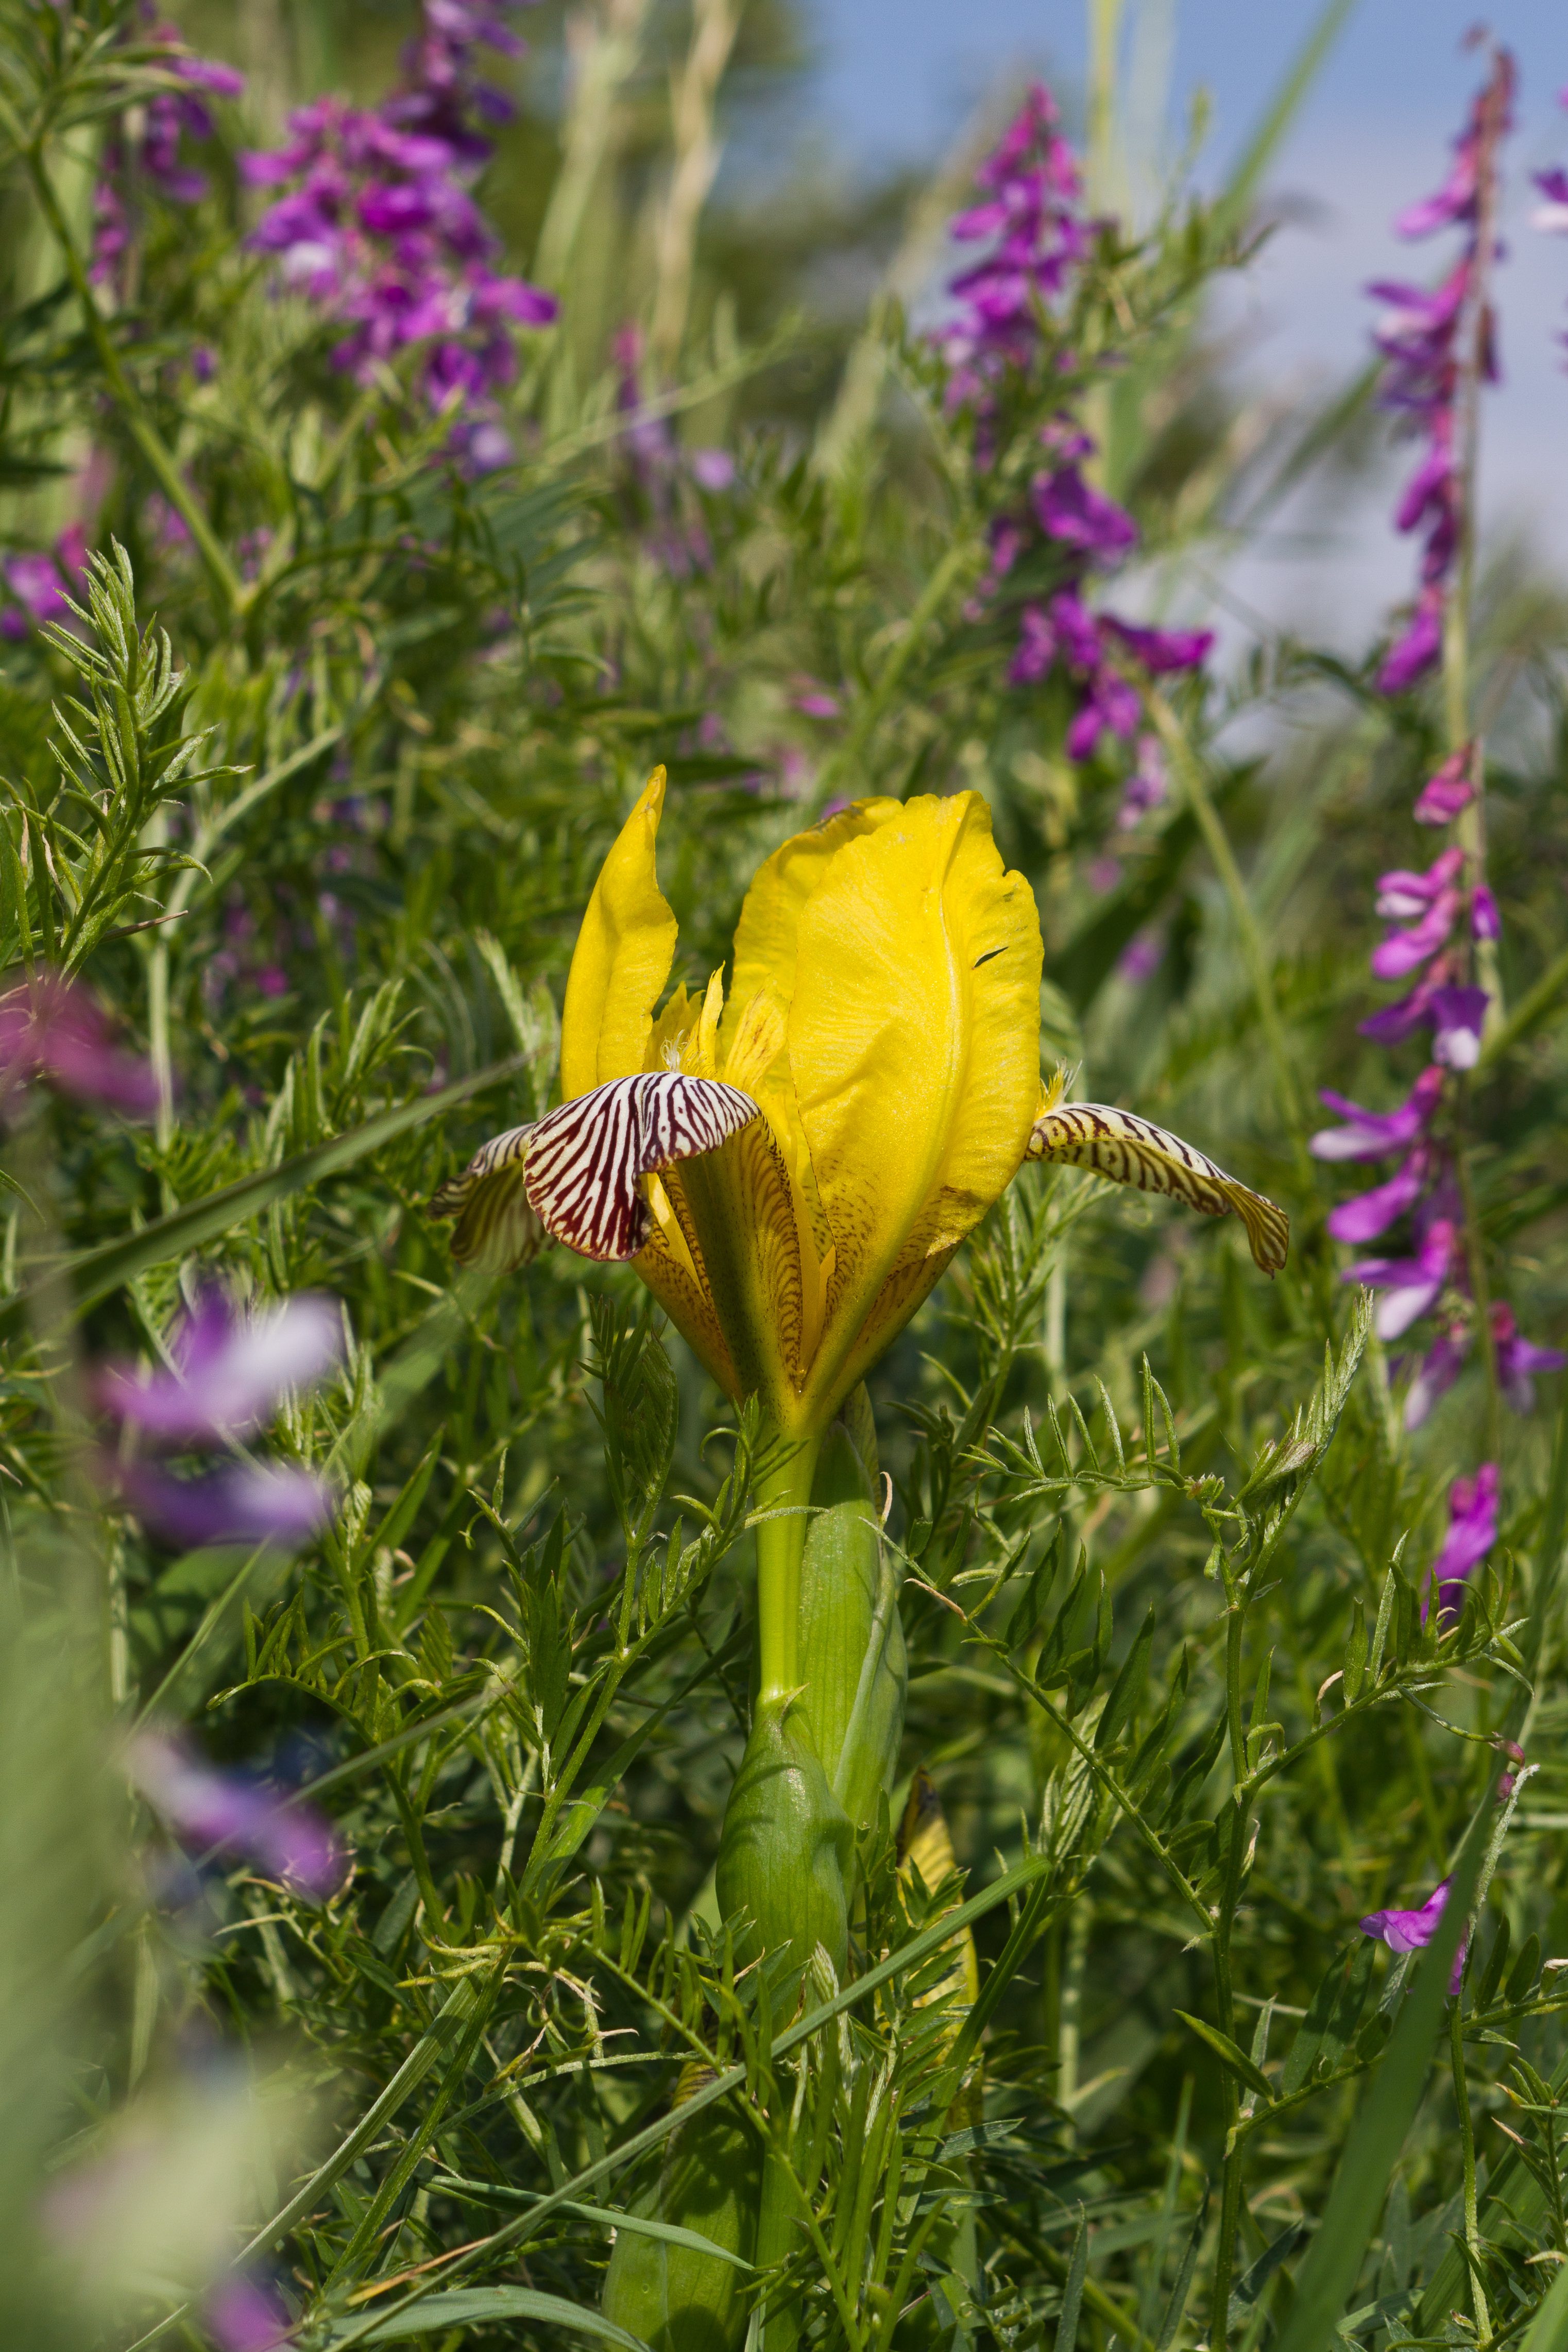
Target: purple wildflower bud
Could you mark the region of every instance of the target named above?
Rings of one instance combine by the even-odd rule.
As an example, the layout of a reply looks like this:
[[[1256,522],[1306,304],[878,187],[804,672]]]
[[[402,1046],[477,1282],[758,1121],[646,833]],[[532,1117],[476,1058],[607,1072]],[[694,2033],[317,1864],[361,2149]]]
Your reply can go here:
[[[1058,635],[1045,610],[1037,604],[1025,605],[1019,616],[1020,636],[1008,669],[1008,682],[1016,686],[1037,683],[1047,674],[1055,662],[1058,647]]]
[[[97,1101],[135,1118],[152,1114],[159,1099],[156,1079],[149,1063],[122,1052],[114,1045],[108,1018],[84,987],[50,972],[41,972],[0,998],[0,1101],[13,1084],[36,1073],[62,1092],[85,1100]]]
[[[1464,852],[1457,846],[1444,852],[1424,874],[1399,868],[1383,874],[1379,880],[1376,912],[1387,919],[1410,920],[1430,908],[1453,884],[1463,870]]]
[[[1432,1567],[1441,1612],[1458,1611],[1461,1603],[1465,1580],[1486,1558],[1496,1540],[1500,1501],[1499,1470],[1495,1464],[1482,1463],[1473,1477],[1459,1477],[1451,1483],[1448,1496],[1449,1523],[1446,1538]]]
[[[291,2340],[293,2326],[276,2290],[249,2276],[231,2275],[214,2287],[205,2299],[202,2313],[203,2326],[219,2352],[278,2352]]]
[[[1471,895],[1471,929],[1473,937],[1479,940],[1497,940],[1500,936],[1500,919],[1496,900],[1490,889],[1484,884],[1477,884]]]
[[[1157,933],[1144,932],[1136,935],[1118,959],[1117,969],[1120,975],[1132,985],[1141,985],[1150,978],[1158,968],[1163,954],[1163,944]]]
[[[1390,1113],[1371,1113],[1333,1090],[1321,1090],[1320,1099],[1330,1108],[1341,1112],[1348,1123],[1341,1127],[1321,1130],[1310,1139],[1309,1150],[1321,1160],[1376,1160],[1419,1139],[1426,1132],[1440,1099],[1445,1075],[1440,1068],[1429,1066],[1418,1078],[1406,1102]]]
[[[1427,1179],[1427,1155],[1419,1149],[1413,1152],[1392,1179],[1335,1207],[1325,1222],[1331,1237],[1352,1245],[1362,1245],[1378,1238],[1415,1203]]]
[[[1453,1385],[1462,1369],[1470,1347],[1469,1326],[1459,1322],[1442,1330],[1425,1353],[1413,1374],[1405,1397],[1403,1423],[1406,1432],[1413,1432],[1423,1424],[1438,1401]]]
[[[1451,822],[1475,797],[1469,773],[1473,747],[1467,746],[1446,760],[1422,789],[1414,806],[1415,821],[1432,827]]]
[[[1487,991],[1478,986],[1446,985],[1434,992],[1431,1007],[1435,1033],[1432,1050],[1435,1060],[1456,1071],[1475,1068],[1479,1057],[1483,1029],[1489,999]]]
[[[1140,531],[1130,514],[1087,482],[1076,464],[1067,464],[1055,473],[1037,475],[1032,486],[1031,501],[1037,520],[1047,537],[1092,557],[1115,558],[1136,545]]]
[[[1403,979],[1432,957],[1446,942],[1460,912],[1461,896],[1456,888],[1443,892],[1433,903],[1420,921],[1406,930],[1394,932],[1374,950],[1370,961],[1372,972],[1380,979]]]
[[[1136,766],[1124,785],[1116,822],[1119,830],[1132,830],[1145,813],[1163,803],[1168,788],[1168,777],[1163,750],[1157,736],[1146,732],[1138,738]]]
[[[791,698],[794,709],[805,716],[823,719],[836,719],[841,715],[841,705],[835,696],[821,687],[809,683]]]
[[[1568,1354],[1562,1350],[1536,1346],[1520,1335],[1513,1312],[1505,1303],[1493,1305],[1490,1318],[1500,1384],[1510,1408],[1523,1415],[1534,1410],[1533,1375],[1557,1372],[1568,1366]]]
[[[296,1549],[322,1531],[335,1509],[332,1491],[325,1480],[300,1464],[236,1462],[198,1478],[183,1481],[145,1462],[103,1465],[143,1525],[160,1541],[178,1551],[228,1545]]]
[[[1418,1027],[1430,1021],[1432,1003],[1442,984],[1440,965],[1425,974],[1409,994],[1358,1023],[1358,1033],[1382,1044],[1400,1043]]]
[[[97,1399],[103,1410],[171,1444],[211,1444],[249,1436],[271,1419],[288,1390],[314,1387],[342,1354],[342,1312],[337,1301],[320,1294],[300,1294],[246,1319],[222,1292],[213,1287],[181,1322],[169,1349],[174,1367],[141,1373],[124,1366],[107,1366],[97,1378]]]
[[[1093,755],[1102,732],[1109,731],[1126,740],[1135,733],[1143,711],[1137,691],[1109,665],[1101,665],[1093,671],[1084,703],[1069,727],[1065,742],[1068,758],[1085,761]]]
[[[139,1733],[127,1753],[127,1770],[133,1784],[184,1843],[199,1852],[217,1847],[240,1853],[296,1892],[321,1901],[341,1887],[348,1857],[331,1824],[321,1812],[306,1805],[285,1803],[274,1790],[241,1775],[218,1771],[203,1762],[187,1745],[163,1732]]]
[[[1389,1908],[1364,1916],[1359,1923],[1363,1933],[1384,1942],[1391,1951],[1400,1955],[1425,1948],[1432,1943],[1446,1906],[1450,1882],[1445,1878],[1419,1909]],[[1468,1948],[1468,1937],[1462,1939],[1455,1957],[1448,1987],[1450,1996],[1458,1993]]]
[[[1379,1336],[1387,1341],[1399,1338],[1435,1305],[1447,1281],[1459,1252],[1458,1234],[1448,1220],[1437,1219],[1430,1225],[1416,1257],[1410,1259],[1380,1258],[1360,1261],[1346,1270],[1342,1279],[1361,1282],[1388,1294],[1380,1303],[1374,1321]]]

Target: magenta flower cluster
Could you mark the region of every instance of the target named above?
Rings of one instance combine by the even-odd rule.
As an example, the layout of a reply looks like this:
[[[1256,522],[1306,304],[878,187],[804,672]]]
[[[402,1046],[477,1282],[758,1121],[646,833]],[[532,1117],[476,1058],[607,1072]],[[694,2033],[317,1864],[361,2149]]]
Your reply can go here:
[[[1066,739],[1069,758],[1090,759],[1106,733],[1127,741],[1138,732],[1142,705],[1137,677],[1188,671],[1202,665],[1213,635],[1141,627],[1091,608],[1083,594],[1092,572],[1116,567],[1135,552],[1141,534],[1131,515],[1093,484],[1083,470],[1096,446],[1071,416],[1061,414],[1040,431],[1042,464],[1030,483],[1026,505],[997,516],[991,529],[991,566],[975,613],[994,603],[1022,560],[1045,557],[1057,584],[1017,605],[1019,635],[1008,673],[1014,686],[1034,685],[1056,671],[1070,682],[1078,705]],[[951,223],[951,235],[961,243],[992,241],[989,253],[950,282],[959,312],[934,338],[947,368],[945,404],[973,418],[976,457],[984,467],[993,464],[1000,401],[1011,379],[1023,378],[1044,357],[1051,341],[1049,308],[1089,248],[1089,226],[1080,214],[1081,177],[1049,91],[1037,83],[999,145],[976,174],[986,197]]]
[[[56,1091],[83,1101],[98,1103],[133,1118],[150,1116],[157,1107],[158,1090],[154,1074],[148,1061],[127,1053],[116,1043],[111,1023],[97,1001],[85,988],[52,971],[41,971],[0,996],[0,1110],[6,1108],[14,1092],[31,1079],[42,1078]]]
[[[246,1318],[223,1292],[212,1287],[178,1321],[163,1366],[148,1372],[112,1363],[100,1368],[95,1381],[96,1402],[106,1413],[155,1444],[176,1452],[233,1445],[253,1435],[272,1419],[286,1391],[317,1385],[342,1354],[341,1311],[330,1297],[306,1294]],[[104,1458],[103,1474],[154,1536],[177,1549],[231,1544],[291,1548],[320,1533],[334,1508],[332,1489],[306,1465],[234,1456],[194,1477],[182,1477],[144,1458]]]
[[[1358,1924],[1363,1933],[1384,1942],[1392,1952],[1399,1956],[1427,1948],[1435,1938],[1446,1907],[1451,1881],[1444,1879],[1422,1906],[1412,1909],[1386,1908],[1363,1917]],[[1458,1992],[1466,1960],[1468,1938],[1463,1937],[1453,1960],[1448,1987],[1450,1997]]]
[[[203,93],[233,99],[243,91],[244,77],[228,66],[195,57],[185,48],[176,26],[155,23],[151,5],[142,11],[150,25],[144,39],[178,88],[155,92],[119,117],[103,151],[103,168],[95,191],[91,278],[100,284],[116,285],[132,233],[126,190],[139,181],[167,202],[186,206],[199,202],[208,192],[207,175],[190,161],[184,143],[210,142],[216,127]]]
[[[239,1853],[295,1892],[321,1901],[336,1890],[345,1875],[347,1858],[335,1831],[322,1814],[309,1806],[292,1803],[264,1783],[247,1775],[219,1771],[205,1764],[184,1741],[162,1731],[141,1732],[128,1751],[127,1767],[132,1782],[184,1843],[200,1853],[216,1850]]]
[[[0,607],[0,636],[15,641],[26,638],[33,628],[46,623],[69,627],[72,619],[68,600],[85,585],[88,550],[86,527],[79,521],[68,525],[59,534],[51,551],[16,551],[0,560],[0,574],[16,603]]]
[[[1443,187],[1397,215],[1394,230],[1407,239],[1420,239],[1450,226],[1465,230],[1465,245],[1457,263],[1434,289],[1397,279],[1374,281],[1366,290],[1384,306],[1373,335],[1385,363],[1378,399],[1426,444],[1395,512],[1396,528],[1421,540],[1418,594],[1407,625],[1384,658],[1376,683],[1385,695],[1403,692],[1429,672],[1440,660],[1447,595],[1459,549],[1464,484],[1458,440],[1462,341],[1481,304],[1481,374],[1495,383],[1498,370],[1484,283],[1497,252],[1489,199],[1497,142],[1510,127],[1514,69],[1509,52],[1499,51],[1492,77],[1475,99]]]
[[[508,462],[512,446],[492,411],[493,398],[517,373],[514,328],[544,326],[557,315],[553,297],[493,266],[500,242],[473,195],[473,183],[492,151],[485,128],[508,118],[510,103],[477,71],[479,49],[515,56],[523,45],[503,18],[518,0],[426,0],[422,32],[406,51],[404,83],[374,110],[327,97],[294,113],[284,147],[242,159],[242,172],[252,185],[282,190],[252,233],[254,247],[277,257],[282,279],[342,322],[346,331],[331,353],[334,365],[363,381],[407,350],[418,352],[418,388],[430,407],[454,415],[456,450],[479,471]]]

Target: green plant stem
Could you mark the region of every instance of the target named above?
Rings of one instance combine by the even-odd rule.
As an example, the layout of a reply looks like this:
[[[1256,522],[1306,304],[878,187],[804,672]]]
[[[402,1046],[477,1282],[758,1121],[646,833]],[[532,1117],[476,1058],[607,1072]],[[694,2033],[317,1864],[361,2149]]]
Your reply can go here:
[[[755,1483],[759,1696],[763,1703],[781,1701],[799,1689],[799,1629],[802,1564],[812,1483],[820,1440],[816,1433],[804,1439],[776,1433],[763,1451]]]
[[[1462,1995],[1455,1995],[1449,2004],[1449,2038],[1451,2071],[1459,2126],[1462,2160],[1465,2242],[1472,2259],[1469,2278],[1472,2309],[1480,2345],[1490,2343],[1491,2330],[1489,2308],[1479,2275],[1480,2237],[1479,2228],[1475,2144],[1465,2066]]]
[[[1302,1106],[1275,992],[1269,961],[1241,872],[1204,775],[1202,762],[1165,696],[1152,688],[1147,695],[1147,708],[1167,751],[1226,895],[1249,974],[1259,1021],[1274,1074],[1280,1108],[1291,1139],[1299,1175],[1309,1187],[1315,1174],[1306,1146]]]
[[[1477,1071],[1487,1070],[1541,1024],[1561,996],[1568,992],[1568,949],[1558,955],[1516,1004],[1511,1013],[1485,1034]]]
[[[1245,1612],[1243,1590],[1228,1578],[1226,1671],[1227,1722],[1234,1780],[1226,1876],[1212,1935],[1217,2022],[1230,2039],[1236,2039],[1235,2000],[1230,1959],[1230,1945],[1244,1870],[1250,1811],[1242,1703],[1242,1665]],[[1208,2336],[1213,2352],[1224,2352],[1228,2340],[1228,2316],[1242,2191],[1246,2145],[1237,2131],[1240,2098],[1235,2079],[1226,2068],[1221,2072],[1221,2098],[1226,2135],[1222,2173],[1222,2189]]]
[[[199,501],[194,496],[144,408],[122,362],[99,304],[84,262],[37,144],[26,151],[26,168],[39,207],[59,250],[106,381],[130,432],[165,495],[188,529],[226,614],[243,612],[249,593],[233,568]]]

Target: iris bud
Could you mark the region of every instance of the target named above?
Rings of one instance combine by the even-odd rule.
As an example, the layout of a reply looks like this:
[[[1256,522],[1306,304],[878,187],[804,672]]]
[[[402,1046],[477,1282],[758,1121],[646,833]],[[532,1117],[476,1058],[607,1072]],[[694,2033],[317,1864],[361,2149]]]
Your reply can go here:
[[[738,2352],[746,2334],[748,2272],[731,2262],[622,2228],[617,2234],[602,2292],[602,2314],[657,2352]],[[754,2254],[762,2157],[756,2136],[721,2103],[706,2109],[673,2132],[665,2147],[659,2176],[631,2210],[635,2214],[689,2229],[750,2264]],[[675,2096],[679,2107],[711,2077],[710,2070],[698,2061],[683,2070]]]

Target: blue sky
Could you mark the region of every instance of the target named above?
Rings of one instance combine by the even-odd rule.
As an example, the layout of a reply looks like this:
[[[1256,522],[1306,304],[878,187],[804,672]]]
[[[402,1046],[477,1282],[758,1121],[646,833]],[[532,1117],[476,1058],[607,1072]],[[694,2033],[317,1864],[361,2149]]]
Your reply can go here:
[[[1479,15],[1473,0],[1359,0],[1271,174],[1275,190],[1302,200],[1246,285],[1226,298],[1226,320],[1246,341],[1245,373],[1255,386],[1328,390],[1363,362],[1372,307],[1360,289],[1373,276],[1430,274],[1445,261],[1447,241],[1404,247],[1388,230],[1394,211],[1438,184],[1482,61],[1460,45]],[[939,155],[986,97],[1031,69],[1044,72],[1076,115],[1086,58],[1085,0],[810,0],[817,49],[812,109],[837,152],[872,166]],[[1521,530],[1568,577],[1568,376],[1557,336],[1568,328],[1568,238],[1545,238],[1530,228],[1530,171],[1568,159],[1568,118],[1555,96],[1568,82],[1568,8],[1562,0],[1507,0],[1488,20],[1519,60],[1520,99],[1503,212],[1510,255],[1499,282],[1505,382],[1489,399],[1481,480],[1482,518],[1493,531]],[[1196,89],[1206,88],[1213,112],[1200,179],[1212,182],[1244,142],[1319,11],[1310,0],[1127,0],[1126,18],[1165,29],[1170,44],[1168,124],[1184,123]],[[1414,553],[1383,522],[1399,475],[1391,470],[1387,490],[1352,520],[1297,513],[1289,537],[1246,559],[1227,583],[1236,599],[1270,623],[1289,618],[1351,645],[1409,584]]]

